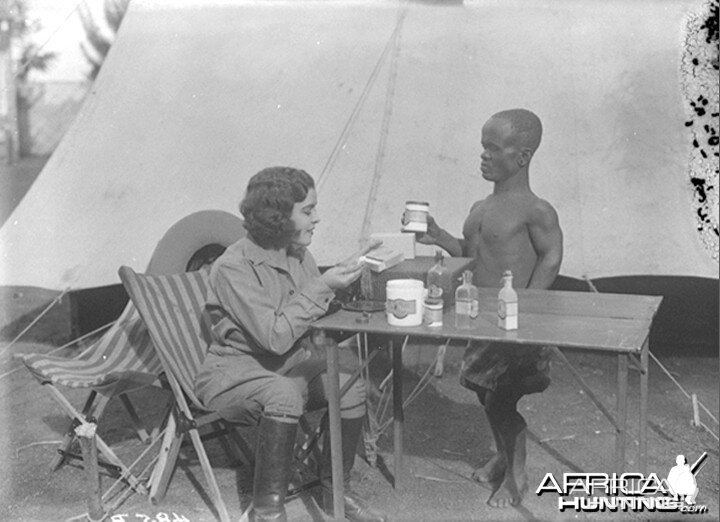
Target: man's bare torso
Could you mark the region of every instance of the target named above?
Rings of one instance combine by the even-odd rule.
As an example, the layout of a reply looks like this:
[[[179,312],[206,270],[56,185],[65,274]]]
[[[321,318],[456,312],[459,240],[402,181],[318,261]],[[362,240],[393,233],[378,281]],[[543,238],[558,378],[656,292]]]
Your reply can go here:
[[[530,236],[529,227],[533,209],[541,200],[531,192],[498,195],[494,194],[474,204],[463,226],[463,235],[466,242],[464,256],[475,257],[474,276],[474,284],[483,287],[499,287],[504,270],[511,270],[513,274],[513,286],[520,288],[526,287],[531,277],[537,258]]]

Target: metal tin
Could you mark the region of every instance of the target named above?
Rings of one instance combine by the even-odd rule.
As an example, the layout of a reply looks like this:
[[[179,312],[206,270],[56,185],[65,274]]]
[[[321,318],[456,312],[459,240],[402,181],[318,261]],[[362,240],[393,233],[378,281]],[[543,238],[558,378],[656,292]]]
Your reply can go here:
[[[403,231],[408,232],[419,232],[423,233],[427,231],[427,217],[429,213],[429,203],[421,201],[407,201],[405,207],[405,223],[402,228]]]
[[[439,327],[443,325],[443,300],[439,299],[426,299],[424,303],[423,316],[423,325],[430,327]]]

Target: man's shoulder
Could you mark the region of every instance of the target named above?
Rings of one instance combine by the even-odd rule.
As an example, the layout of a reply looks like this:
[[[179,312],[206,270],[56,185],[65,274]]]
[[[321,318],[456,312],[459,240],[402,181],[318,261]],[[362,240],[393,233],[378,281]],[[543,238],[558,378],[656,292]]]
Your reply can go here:
[[[552,228],[559,228],[559,217],[557,212],[553,205],[545,199],[536,196],[528,208],[528,221],[532,224],[536,224]]]
[[[482,199],[474,202],[471,206],[468,214],[472,214],[476,213],[482,209],[486,202],[486,199]]]
[[[472,204],[465,219],[464,227],[473,226],[478,222],[482,220],[483,211],[486,202],[484,198],[483,200],[476,201]]]
[[[557,212],[555,208],[549,201],[538,196],[533,194],[531,201],[530,210],[541,213],[555,213]]]

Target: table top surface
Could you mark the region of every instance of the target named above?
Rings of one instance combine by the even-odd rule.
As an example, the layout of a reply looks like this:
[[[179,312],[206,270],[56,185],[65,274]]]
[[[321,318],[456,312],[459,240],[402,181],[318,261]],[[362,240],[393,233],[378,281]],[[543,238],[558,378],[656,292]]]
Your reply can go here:
[[[403,327],[388,325],[385,312],[376,312],[369,315],[367,322],[360,321],[362,313],[343,310],[321,318],[313,324],[313,328],[336,331],[368,332],[391,335],[408,335],[431,338],[503,341],[521,344],[537,344],[576,348],[587,348],[617,352],[638,353],[648,338],[653,319],[663,298],[659,296],[518,289],[518,330],[506,331],[497,326],[497,289],[480,288],[480,312],[477,318],[472,320],[470,329],[455,329],[455,315],[453,310],[445,310],[442,327],[417,326]]]

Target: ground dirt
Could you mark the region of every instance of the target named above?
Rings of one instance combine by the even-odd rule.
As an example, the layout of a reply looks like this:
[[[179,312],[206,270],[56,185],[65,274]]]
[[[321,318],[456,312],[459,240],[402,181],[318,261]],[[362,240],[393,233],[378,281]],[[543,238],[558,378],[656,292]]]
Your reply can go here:
[[[459,385],[457,376],[462,346],[449,346],[442,378],[432,377],[422,392],[407,406],[405,442],[407,479],[401,491],[392,488],[392,427],[379,438],[376,466],[370,466],[360,446],[353,475],[356,488],[376,507],[388,512],[392,520],[559,520],[582,519],[675,520],[679,513],[579,513],[572,510],[558,511],[558,495],[534,493],[548,472],[559,478],[565,472],[613,472],[615,430],[574,379],[563,362],[555,361],[552,371],[553,383],[546,392],[525,397],[519,405],[529,425],[528,464],[529,490],[522,505],[502,511],[486,505],[492,490],[469,479],[474,468],[486,462],[492,453],[489,427],[473,395]],[[61,521],[86,513],[89,494],[86,471],[73,461],[53,473],[49,467],[68,422],[55,402],[23,366],[3,354],[2,395],[4,400],[2,454],[6,472],[0,480],[2,495],[0,520]],[[698,475],[698,504],[708,506],[706,515],[685,515],[696,520],[716,520],[718,512],[718,442],[709,432],[692,426],[692,403],[655,362],[651,366],[648,444],[649,455],[648,470],[665,479],[678,454],[685,454],[691,463],[705,451],[710,455]],[[153,506],[145,496],[136,493],[114,508],[118,495],[103,502],[117,520],[164,520],[163,515],[183,517],[190,521],[216,520],[204,477],[192,445],[185,445],[180,464],[174,475],[166,499]],[[661,362],[686,391],[696,394],[716,419],[718,415],[718,358],[664,357]],[[252,477],[249,466],[232,463],[216,440],[205,443],[231,517],[237,521],[251,499]],[[614,412],[616,357],[568,351],[568,358],[609,410]],[[139,441],[119,400],[114,400],[98,423],[98,432],[128,464],[147,447]],[[433,345],[408,345],[405,350],[404,396],[408,396],[424,374],[438,349]],[[168,395],[163,389],[151,387],[130,394],[148,428],[159,425]],[[631,373],[627,471],[637,471],[637,374]],[[310,492],[288,501],[289,520],[325,520]],[[12,352],[47,352],[57,347],[44,342],[19,343],[10,348]],[[374,361],[371,381],[378,386],[390,365],[382,354]],[[87,393],[83,390],[61,389],[76,407],[81,407]],[[101,482],[104,491],[114,483],[110,474],[102,473]],[[717,434],[717,424],[703,411],[701,419]],[[253,430],[242,429],[251,446],[255,440]],[[343,355],[349,360],[354,357],[350,346]]]

